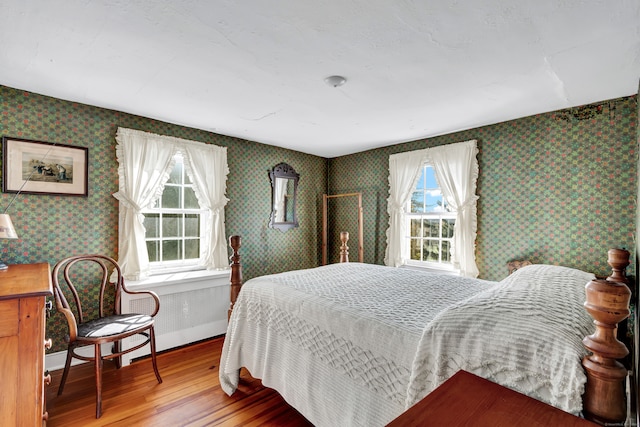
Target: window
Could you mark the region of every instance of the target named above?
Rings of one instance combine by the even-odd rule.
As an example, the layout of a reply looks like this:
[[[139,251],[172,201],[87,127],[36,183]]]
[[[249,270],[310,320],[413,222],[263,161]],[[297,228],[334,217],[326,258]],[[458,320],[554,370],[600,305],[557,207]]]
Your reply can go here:
[[[199,269],[215,270],[229,268],[224,219],[224,207],[228,201],[225,195],[228,170],[226,148],[169,136],[165,136],[119,127],[116,136],[116,155],[118,162],[119,190],[112,195],[119,201],[118,262],[126,280],[139,281],[149,278],[153,261],[153,274],[186,269],[192,270]],[[145,223],[139,222],[140,215],[147,216]],[[185,173],[185,166],[189,171],[193,184]],[[181,159],[173,159],[177,152],[182,154]],[[199,205],[195,200],[197,191]],[[156,203],[159,194],[161,200]]]
[[[398,267],[407,264],[431,265],[441,269],[448,269],[466,277],[477,277],[479,272],[475,262],[476,216],[476,206],[478,197],[475,193],[479,170],[477,160],[478,151],[475,139],[464,142],[393,154],[389,156],[389,195],[387,209],[389,216],[389,227],[387,231],[387,247],[385,251],[385,265]],[[448,208],[439,190],[453,203]],[[434,177],[437,171],[438,180],[442,187],[438,189]],[[411,229],[411,219],[417,220],[413,231]],[[417,186],[415,180],[416,174],[422,178]],[[415,206],[412,210],[410,199],[415,199]],[[410,254],[412,245],[416,249]],[[450,229],[455,225],[455,233]]]
[[[456,218],[456,213],[446,202],[436,181],[434,168],[426,163],[422,168],[420,177],[410,199],[407,203],[406,212],[407,229],[408,235],[405,240],[409,247],[407,264],[411,264],[451,270],[453,266],[451,260],[451,248]]]
[[[178,270],[184,267],[191,267],[201,263],[202,259],[201,242],[206,211],[200,208],[192,183],[185,169],[182,154],[174,155],[175,164],[170,173],[170,177],[163,190],[162,194],[153,207],[142,211],[144,215],[145,239],[151,270],[157,272],[168,270]]]

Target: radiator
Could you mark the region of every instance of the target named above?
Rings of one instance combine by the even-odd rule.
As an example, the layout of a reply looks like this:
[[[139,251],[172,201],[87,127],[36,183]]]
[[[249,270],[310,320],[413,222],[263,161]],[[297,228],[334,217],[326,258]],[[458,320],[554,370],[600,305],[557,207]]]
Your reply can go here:
[[[130,281],[127,285],[131,290],[153,290],[160,298],[160,309],[155,319],[156,351],[163,351],[226,333],[227,317],[230,301],[229,272],[194,272],[168,275],[161,280],[149,280],[132,285]],[[154,307],[154,300],[150,297],[123,293],[121,301],[122,312],[150,313]],[[150,354],[150,346],[146,345],[140,349],[122,356],[122,364],[126,367],[133,359]],[[123,348],[132,348],[144,341],[144,337],[134,336],[122,341]]]

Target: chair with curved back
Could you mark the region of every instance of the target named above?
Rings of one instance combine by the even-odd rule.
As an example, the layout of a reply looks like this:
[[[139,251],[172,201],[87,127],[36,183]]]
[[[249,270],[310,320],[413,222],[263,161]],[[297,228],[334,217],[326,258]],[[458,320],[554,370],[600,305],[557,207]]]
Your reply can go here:
[[[57,395],[62,395],[72,358],[95,362],[96,394],[96,418],[100,418],[102,411],[102,372],[103,360],[114,360],[118,369],[121,365],[121,355],[133,351],[150,344],[153,367],[158,383],[163,383],[157,367],[154,325],[154,318],[160,307],[158,295],[150,291],[131,291],[126,288],[120,268],[116,261],[108,256],[92,254],[68,257],[58,262],[52,270],[52,280],[57,310],[65,316],[69,329],[67,358]],[[155,302],[155,310],[149,314],[130,313],[122,314],[120,310],[120,296],[122,291],[131,294],[148,294]],[[142,343],[126,350],[120,350],[120,340],[138,334],[142,335],[145,339]],[[94,346],[93,356],[76,353],[77,348],[90,345]],[[110,354],[102,355],[101,345],[111,343],[113,347]],[[68,303],[65,293],[72,298],[73,306]]]

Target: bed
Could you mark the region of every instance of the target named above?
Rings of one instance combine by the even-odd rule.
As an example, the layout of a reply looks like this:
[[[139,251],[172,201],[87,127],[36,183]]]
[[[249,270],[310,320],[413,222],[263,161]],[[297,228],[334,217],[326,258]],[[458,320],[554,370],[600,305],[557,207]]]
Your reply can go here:
[[[584,308],[586,283],[594,279],[593,274],[565,267],[545,265],[532,265],[519,269],[500,282],[496,282],[360,263],[341,263],[305,270],[288,272],[254,278],[242,285],[242,292],[232,291],[232,309],[221,357],[219,375],[222,389],[230,395],[238,388],[240,368],[244,367],[265,385],[278,391],[287,402],[316,426],[384,426],[461,369],[471,372],[574,414],[581,413],[586,376],[580,360],[588,354],[582,339],[593,332],[593,319]]]

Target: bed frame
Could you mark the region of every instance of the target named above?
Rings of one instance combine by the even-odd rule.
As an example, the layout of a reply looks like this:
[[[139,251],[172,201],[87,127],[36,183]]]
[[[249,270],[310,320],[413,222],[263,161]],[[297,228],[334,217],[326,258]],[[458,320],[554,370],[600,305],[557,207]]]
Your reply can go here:
[[[586,388],[583,397],[583,415],[587,419],[603,425],[624,425],[627,415],[627,394],[625,388],[628,371],[618,360],[627,356],[629,352],[626,346],[617,339],[617,325],[630,315],[629,305],[631,294],[629,287],[630,281],[624,272],[629,263],[629,252],[623,249],[610,249],[608,253],[608,263],[612,269],[611,275],[606,278],[592,280],[585,286],[586,294],[585,308],[594,319],[595,333],[584,338],[583,345],[592,353],[584,357],[582,362],[587,378]],[[241,245],[241,237],[236,235],[229,238],[229,243],[233,253],[230,259],[230,316],[242,286],[242,269],[239,252]],[[347,249],[348,233],[344,232],[341,235],[341,262],[348,262],[348,257],[344,256]]]

